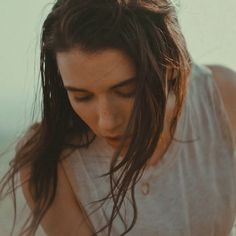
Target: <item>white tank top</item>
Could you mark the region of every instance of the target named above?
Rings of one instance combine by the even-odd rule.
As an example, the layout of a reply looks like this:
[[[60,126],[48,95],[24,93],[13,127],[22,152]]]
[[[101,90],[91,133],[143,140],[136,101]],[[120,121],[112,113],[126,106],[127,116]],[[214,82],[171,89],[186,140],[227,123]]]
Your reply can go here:
[[[135,187],[135,195],[138,212],[138,217],[135,225],[127,235],[134,236],[228,236],[231,231],[236,214],[236,158],[234,154],[233,141],[228,118],[219,92],[212,77],[211,71],[206,66],[194,64],[189,78],[188,91],[175,134],[176,139],[185,140],[198,139],[188,144],[173,141],[164,156],[161,162],[157,165],[145,171],[142,177]],[[107,200],[103,206],[95,211],[101,204],[88,204],[93,201],[102,199],[110,190],[109,177],[98,177],[108,171],[112,153],[112,148],[102,139],[96,138],[89,148],[81,148],[71,154],[63,163],[65,170],[77,199],[81,203],[95,230],[99,230],[102,226],[106,225],[110,217],[113,204],[112,200]],[[133,209],[130,201],[131,197],[128,193],[121,208],[121,214],[126,220],[128,227],[131,223],[133,218]],[[112,226],[111,236],[119,236],[126,230],[118,214]],[[145,195],[141,190],[143,184],[150,174],[150,192]],[[108,236],[107,229],[96,235],[103,236]],[[93,214],[89,215],[93,210]]]

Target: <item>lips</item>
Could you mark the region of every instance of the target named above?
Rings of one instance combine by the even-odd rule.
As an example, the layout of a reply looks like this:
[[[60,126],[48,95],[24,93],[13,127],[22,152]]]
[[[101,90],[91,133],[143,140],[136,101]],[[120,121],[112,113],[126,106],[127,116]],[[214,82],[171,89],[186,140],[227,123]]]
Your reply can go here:
[[[121,141],[121,136],[116,136],[118,137],[111,137],[113,138],[109,137],[105,137],[106,141],[111,144],[116,144]]]
[[[113,146],[116,146],[121,142],[122,136],[118,136],[114,137],[104,137],[107,142],[108,143]],[[125,145],[127,145],[129,140],[128,139]]]
[[[105,136],[106,139],[117,140],[117,139],[121,139],[122,136],[112,136],[114,137],[110,136]]]

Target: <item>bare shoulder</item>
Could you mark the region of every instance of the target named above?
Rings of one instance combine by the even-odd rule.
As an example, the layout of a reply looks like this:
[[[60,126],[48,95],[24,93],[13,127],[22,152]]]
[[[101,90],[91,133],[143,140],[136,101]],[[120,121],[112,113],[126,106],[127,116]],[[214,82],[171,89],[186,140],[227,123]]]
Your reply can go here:
[[[89,236],[93,234],[93,230],[91,225],[85,217],[82,210],[80,205],[74,195],[62,164],[58,164],[58,185],[55,199],[52,205],[48,210],[42,220],[40,224],[48,236],[62,236],[66,235],[75,236]],[[31,196],[28,185],[28,180],[30,173],[29,168],[25,168],[20,172],[21,182],[23,183],[22,190],[28,205],[32,209],[34,209],[35,204]]]
[[[233,70],[227,67],[220,65],[207,65],[207,67],[211,70],[213,74],[213,78],[215,79],[217,86],[222,96],[223,101],[225,105],[226,110],[228,114],[228,116],[231,122],[232,131],[234,138],[235,144],[236,146],[236,72]]]

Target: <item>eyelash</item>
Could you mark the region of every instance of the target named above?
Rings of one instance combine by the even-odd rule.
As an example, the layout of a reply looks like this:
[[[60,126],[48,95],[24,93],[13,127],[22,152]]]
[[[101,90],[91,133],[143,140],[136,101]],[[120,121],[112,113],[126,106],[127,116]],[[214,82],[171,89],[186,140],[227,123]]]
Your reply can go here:
[[[135,93],[136,92],[132,92],[130,93],[124,94],[117,92],[118,95],[123,98],[128,98],[126,99],[134,97]],[[89,102],[87,101],[91,100],[91,96],[89,96],[81,98],[75,97],[75,101],[78,102]]]

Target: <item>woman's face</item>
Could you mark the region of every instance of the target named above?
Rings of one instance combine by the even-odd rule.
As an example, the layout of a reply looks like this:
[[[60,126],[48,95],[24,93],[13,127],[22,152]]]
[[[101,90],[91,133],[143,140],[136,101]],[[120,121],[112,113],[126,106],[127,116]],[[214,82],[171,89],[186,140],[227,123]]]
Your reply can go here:
[[[77,48],[67,52],[61,52],[57,54],[57,62],[59,70],[71,104],[76,113],[90,128],[97,136],[105,138],[108,144],[115,148],[119,142],[118,138],[114,140],[106,137],[114,137],[123,135],[128,123],[134,102],[134,98],[136,86],[136,72],[135,65],[127,55],[118,50],[112,49],[107,50],[94,54],[87,54]]]

